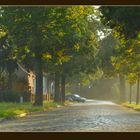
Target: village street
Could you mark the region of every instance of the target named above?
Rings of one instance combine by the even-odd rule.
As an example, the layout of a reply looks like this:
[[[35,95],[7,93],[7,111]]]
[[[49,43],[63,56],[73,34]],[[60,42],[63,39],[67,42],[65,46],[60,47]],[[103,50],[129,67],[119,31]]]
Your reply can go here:
[[[27,131],[55,131],[80,132],[78,131],[86,132],[90,131],[91,132],[111,132],[113,131],[118,132],[139,131],[140,131],[140,113],[115,104],[109,101],[108,101],[89,100],[84,103],[77,103],[66,107],[62,107],[38,113],[34,113],[23,118],[8,120],[0,122],[0,131],[12,132]]]

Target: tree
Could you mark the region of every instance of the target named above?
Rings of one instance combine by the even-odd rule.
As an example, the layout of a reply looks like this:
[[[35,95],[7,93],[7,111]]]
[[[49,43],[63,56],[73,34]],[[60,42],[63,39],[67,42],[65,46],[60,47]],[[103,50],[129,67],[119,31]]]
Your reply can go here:
[[[77,58],[76,61],[73,58],[81,53],[80,51],[86,48],[89,49],[88,46],[89,45],[85,46],[86,43],[88,38],[90,38],[91,32],[92,31],[89,32],[88,16],[94,12],[93,7],[85,7],[82,6],[78,7],[71,7],[67,9],[69,14],[66,15],[67,18],[64,20],[70,20],[68,21],[72,24],[67,25],[63,24],[63,34],[66,34],[60,36],[62,37],[57,39],[60,40],[57,44],[57,46],[58,46],[55,51],[49,52],[52,58],[49,64],[49,61],[48,64],[50,67],[50,71],[54,73],[55,73],[55,78],[56,82],[55,86],[56,91],[55,96],[55,101],[60,101],[64,102],[65,92],[65,83],[67,76],[68,74],[69,76],[69,71],[73,72],[73,65],[74,61],[77,62]],[[59,82],[61,78],[61,93],[60,91]],[[73,11],[76,11],[80,14],[74,14]],[[61,47],[60,49],[59,47],[60,45]]]
[[[13,49],[16,55],[15,59],[21,60],[23,63],[26,59],[26,66],[28,63],[29,69],[35,70],[36,80],[36,92],[35,105],[43,105],[42,90],[42,71],[44,63],[47,63],[49,59],[56,67],[63,62],[69,61],[70,57],[69,55],[73,49],[74,45],[81,41],[82,33],[86,31],[84,19],[86,20],[87,16],[93,12],[93,7],[84,6],[56,7],[9,7],[3,6],[1,9],[1,15],[2,23],[4,26],[6,31],[12,40],[14,45],[13,44]],[[27,59],[32,60],[32,66],[31,68]]]
[[[2,72],[5,71],[8,75],[8,84],[7,86],[9,90],[12,90],[12,78],[13,74],[18,67],[15,59],[14,61],[12,58],[12,50],[11,52],[12,48],[11,45],[8,40],[7,34],[4,33],[4,35],[0,37],[0,48],[1,46],[0,51],[0,68]]]
[[[131,105],[132,101],[132,86],[136,83],[137,77],[137,75],[136,74],[131,72],[131,73],[128,74],[127,79],[128,83],[130,84],[129,95],[129,102]]]
[[[111,28],[115,28],[119,26],[122,28],[117,28],[118,31],[125,35],[126,38],[136,38],[137,36],[138,31],[139,33],[140,21],[138,17],[140,16],[140,7],[134,6],[128,7],[130,6],[117,6],[113,7],[109,6],[102,6],[99,8],[102,14],[102,22],[106,25],[107,25]]]
[[[126,55],[128,70],[128,77],[130,77],[130,83],[133,84],[137,81],[137,93],[136,100],[136,104],[139,104],[139,85],[140,71],[139,73],[140,66],[139,59],[140,61],[140,56],[138,52],[139,52],[139,44],[140,46],[139,41],[139,37],[136,38],[138,39],[133,39],[129,40],[129,45],[126,52],[127,56]]]
[[[96,59],[98,45],[96,44],[97,42],[93,33],[88,31],[90,28],[88,29],[87,27],[87,33],[90,35],[85,39],[85,43],[81,44],[84,45],[80,47],[76,46],[75,47],[79,48],[76,53],[73,53],[73,56],[71,60],[66,63],[63,63],[62,66],[62,78],[65,78],[66,83],[67,82],[69,82],[76,83],[74,82],[81,83],[83,79],[84,78],[88,78],[86,79],[90,81],[92,76],[90,75],[95,75],[97,69],[97,65],[95,63],[95,57]],[[63,90],[65,87],[65,85],[63,85]],[[64,94],[62,92],[62,94],[64,98]],[[84,75],[86,76],[83,76]]]
[[[115,55],[115,46],[117,45],[117,41],[113,34],[114,33],[111,33],[108,35],[99,42],[99,50],[98,57],[99,65],[102,70],[104,74],[104,77],[112,78],[112,77],[116,76],[115,68],[114,67],[112,63],[112,57],[116,56]]]
[[[30,60],[34,60],[32,61],[33,67],[32,71],[33,70],[35,71],[36,79],[36,92],[35,105],[43,105],[42,88],[42,74],[43,76],[42,70],[43,60],[45,60],[49,58],[45,55],[48,51],[50,43],[49,43],[54,33],[53,33],[57,27],[55,23],[54,17],[58,14],[57,17],[59,19],[61,15],[60,16],[58,12],[57,14],[57,10],[61,10],[59,8],[43,7],[2,7],[1,11],[2,13],[2,17],[3,24],[6,28],[6,32],[8,32],[8,35],[12,38],[14,49],[16,56],[17,54],[16,59],[23,61],[28,58]],[[54,28],[53,32],[52,28]],[[49,38],[47,37],[50,36]]]
[[[118,38],[120,43],[119,43],[118,47],[116,47],[117,52],[116,52],[117,54],[115,58],[113,58],[113,62],[115,66],[117,71],[121,72],[120,75],[120,89],[121,93],[123,93],[125,92],[125,86],[124,81],[125,83],[124,75],[127,75],[128,67],[129,66],[125,64],[128,62],[126,58],[126,52],[130,43],[129,39],[132,38],[132,39],[136,39],[139,31],[140,20],[137,18],[139,15],[140,8],[138,7],[118,7],[120,6],[113,7],[105,6],[107,7],[102,6],[101,5],[100,10],[102,13],[102,22],[103,24],[108,26],[112,29],[115,30],[116,37]],[[121,97],[124,98],[123,96]],[[124,94],[120,94],[122,95]]]

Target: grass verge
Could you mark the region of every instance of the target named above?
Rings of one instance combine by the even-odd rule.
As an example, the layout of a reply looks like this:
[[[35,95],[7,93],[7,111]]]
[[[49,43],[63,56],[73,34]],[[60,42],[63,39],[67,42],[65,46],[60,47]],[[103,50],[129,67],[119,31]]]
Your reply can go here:
[[[140,104],[138,105],[134,104],[136,103],[131,103],[131,104],[127,102],[125,103],[122,104],[122,105],[128,108],[131,108],[137,111],[140,111]]]
[[[41,111],[45,111],[45,110],[59,107],[64,106],[71,104],[71,102],[66,101],[64,104],[60,103],[55,103],[52,101],[48,102],[46,101],[44,102],[42,107],[33,106],[33,104],[31,103],[4,103],[6,102],[0,103],[0,118],[4,118],[8,119],[9,118],[13,118],[18,116],[22,116],[22,114],[28,114],[32,112]]]

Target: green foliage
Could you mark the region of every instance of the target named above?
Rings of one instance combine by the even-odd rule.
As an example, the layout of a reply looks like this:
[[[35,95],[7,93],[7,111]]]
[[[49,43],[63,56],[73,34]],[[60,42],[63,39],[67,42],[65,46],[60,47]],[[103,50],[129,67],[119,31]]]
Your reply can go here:
[[[117,42],[116,46],[114,46],[114,53],[111,59],[112,66],[113,66],[116,73],[126,75],[127,77],[127,81],[132,84],[133,82],[133,85],[136,80],[137,74],[139,68],[139,64],[138,59],[139,61],[139,55],[135,52],[137,51],[138,52],[139,51],[138,42],[138,31],[140,21],[137,17],[139,14],[140,8],[138,7],[120,7],[118,6],[114,7],[110,7],[106,6],[105,8],[104,6],[100,8],[100,9],[102,13],[102,22],[106,25],[110,26],[113,30],[112,30]]]
[[[19,92],[10,90],[5,90],[0,93],[2,97],[1,96],[2,100],[2,101],[9,102],[20,102],[20,98],[21,94]]]
[[[138,30],[139,32],[140,22],[140,21],[138,17],[140,16],[140,7],[134,6],[112,6],[114,7],[108,6],[101,6],[100,9],[103,15],[102,14],[102,19],[103,23],[111,27],[112,28],[117,27],[115,26],[119,26],[122,28],[118,28],[118,32],[119,31],[123,34],[124,34],[126,38],[135,38],[137,35]]]
[[[82,72],[89,73],[94,73],[96,68],[94,60],[97,55],[98,48],[97,41],[97,37],[93,31],[93,26],[91,30],[91,24],[94,24],[95,20],[95,19],[90,20],[89,21],[88,16],[94,14],[94,10],[93,7],[87,6],[73,6],[75,7],[70,7],[67,9],[69,14],[66,15],[70,23],[69,26],[64,27],[66,26],[63,25],[63,33],[63,37],[61,41],[63,42],[61,45],[62,49],[60,49],[58,45],[58,49],[60,50],[56,50],[51,56],[53,58],[45,65],[49,70],[49,71],[53,73],[53,72],[57,71],[62,74],[63,74],[69,78],[73,75],[79,75],[81,71]],[[80,11],[77,13],[73,13],[73,11]]]
[[[110,78],[116,75],[114,65],[113,67],[112,59],[114,58],[115,54],[115,46],[117,45],[117,41],[112,32],[111,34],[110,34],[100,41],[99,45],[99,49],[98,58],[100,68],[102,69],[105,77],[109,77]]]
[[[9,40],[7,35],[5,33],[4,35],[0,37],[0,69],[4,71],[4,70],[8,72],[8,74],[10,74],[14,73],[15,69],[17,69],[17,65],[15,60],[12,59],[12,48]]]
[[[1,9],[2,18],[1,16],[2,24],[6,26],[6,31],[12,40],[14,45],[15,58],[19,60],[23,61],[26,66],[31,67],[35,61],[31,61],[36,57],[41,57],[44,63],[50,63],[53,65],[60,65],[64,62],[67,62],[73,57],[71,56],[81,48],[87,39],[89,33],[87,17],[93,14],[94,10],[92,6],[77,6],[59,7],[61,6],[53,7],[11,7],[3,6]]]
[[[43,60],[48,60],[48,56],[44,55],[44,53],[46,54],[50,54],[49,59],[51,58],[57,61],[57,57],[60,63],[64,61],[66,61],[67,57],[64,58],[63,55],[59,55],[54,53],[62,50],[61,54],[67,54],[67,47],[69,53],[69,49],[74,46],[74,45],[82,37],[82,32],[86,32],[85,23],[83,19],[85,19],[87,15],[91,13],[93,11],[90,7],[86,6],[81,6],[59,7],[4,7],[4,5],[1,9],[2,17],[2,23],[6,26],[8,34],[12,39],[16,49],[18,50],[17,57],[23,60],[29,55],[29,56],[38,55],[35,53],[40,52],[41,57],[43,55]],[[79,12],[76,14],[73,12],[75,11]],[[59,60],[60,57],[61,60]]]
[[[96,79],[102,75],[102,72],[99,68],[98,51],[99,53],[99,43],[98,45],[100,39],[98,33],[99,31],[103,31],[104,29],[98,17],[101,14],[91,6],[71,6],[63,7],[59,6],[55,7],[40,7],[42,6],[34,7],[18,7],[16,6],[12,7],[6,6],[2,6],[1,11],[1,26],[3,26],[3,30],[7,33],[9,38],[12,40],[13,52],[14,56],[11,57],[17,60],[24,64],[28,70],[30,69],[34,71],[35,63],[39,59],[41,64],[43,64],[43,68],[40,68],[44,71],[51,74],[57,72],[64,75],[68,76],[69,80],[67,81],[76,80],[80,80],[82,83],[87,84],[92,80]]]
[[[126,79],[128,83],[132,85],[136,83],[137,78],[137,74],[135,73],[130,73],[127,75],[127,79]]]
[[[137,76],[138,75],[139,75],[140,62],[139,64],[140,57],[138,53],[139,51],[139,40],[138,38],[134,39],[132,39],[126,40],[125,38],[121,38],[119,39],[120,41],[120,46],[116,46],[116,56],[112,58],[112,61],[118,73],[119,72],[120,72],[126,75],[127,75],[127,79],[130,84],[134,84],[136,82]]]
[[[13,58],[24,64],[28,70],[35,70],[34,67],[39,64],[42,65],[43,63],[43,69],[40,65],[40,71],[44,70],[45,71],[50,72],[48,71],[54,72],[59,71],[63,72],[58,68],[62,68],[62,64],[70,61],[77,51],[86,44],[87,39],[89,36],[88,22],[87,21],[89,15],[93,14],[94,11],[92,6],[73,6],[63,7],[59,6],[55,7],[43,7],[39,6],[35,7],[16,7],[2,6],[0,10],[1,17],[1,25],[3,32],[6,32],[8,36],[12,41],[13,51],[14,55]],[[37,85],[36,89],[42,89],[38,87],[42,85]],[[36,77],[40,75],[36,73]],[[39,61],[39,63],[36,62]]]

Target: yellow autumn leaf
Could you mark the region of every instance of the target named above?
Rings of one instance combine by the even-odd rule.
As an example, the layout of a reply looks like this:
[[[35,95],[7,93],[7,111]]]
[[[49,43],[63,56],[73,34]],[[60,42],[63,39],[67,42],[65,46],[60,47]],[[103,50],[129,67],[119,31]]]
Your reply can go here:
[[[136,40],[138,41],[135,43],[139,45],[140,44],[140,40]]]
[[[58,35],[59,37],[63,37],[65,33],[63,32],[59,32]]]
[[[0,37],[1,37],[7,34],[5,33],[7,32],[0,32]]]
[[[63,53],[62,51],[58,51],[56,52],[59,57],[62,57]]]
[[[52,55],[48,53],[44,53],[46,54],[43,54],[43,59],[48,60],[52,59]]]
[[[74,46],[75,49],[78,50],[80,49],[80,46],[77,42]]]
[[[132,48],[130,49],[127,50],[128,53],[132,52]]]

